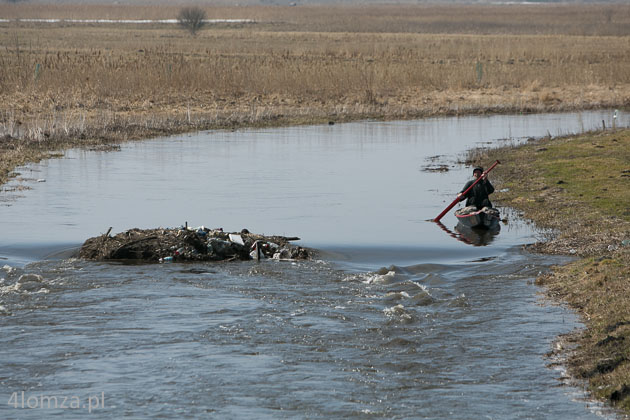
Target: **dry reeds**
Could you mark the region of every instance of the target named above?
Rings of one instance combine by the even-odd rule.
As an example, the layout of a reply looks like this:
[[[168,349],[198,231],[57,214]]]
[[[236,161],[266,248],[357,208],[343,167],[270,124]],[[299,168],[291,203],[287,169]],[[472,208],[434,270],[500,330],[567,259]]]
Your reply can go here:
[[[551,4],[525,5],[453,4],[447,5],[429,4],[423,5],[413,4],[382,4],[354,6],[319,5],[292,7],[270,6],[227,6],[228,1],[215,1],[211,7],[202,1],[148,0],[144,2],[136,1],[133,5],[79,4],[0,4],[0,17],[7,19],[31,18],[36,19],[174,19],[183,5],[197,4],[205,10],[209,19],[253,19],[260,25],[272,30],[313,32],[395,33],[484,34],[509,34],[627,36],[630,22],[630,6],[620,1],[616,4]]]
[[[88,42],[89,48],[58,45],[51,48],[48,41],[42,42],[43,33],[38,29],[22,29],[3,42],[5,49],[0,52],[0,89],[3,94],[45,109],[65,110],[70,108],[103,107],[120,110],[153,108],[188,99],[207,103],[261,97],[288,101],[313,100],[343,102],[350,99],[371,103],[404,93],[487,88],[505,88],[536,91],[545,88],[598,85],[611,87],[630,83],[630,58],[628,40],[602,37],[534,36],[449,36],[397,34],[326,34],[274,33],[232,30],[206,31],[193,40],[177,29],[124,30],[115,35],[102,28],[63,28]],[[106,48],[101,41],[89,42],[96,38],[108,38],[112,47]],[[62,29],[47,28],[45,33],[49,36]],[[160,37],[167,38],[166,45],[155,45]]]
[[[448,113],[534,111],[616,106],[630,103],[630,36],[575,36],[575,23],[592,32],[603,21],[610,27],[630,21],[630,7],[617,5],[614,14],[597,14],[592,7],[410,6],[261,8],[205,8],[209,18],[254,18],[257,24],[211,26],[193,38],[174,25],[140,24],[0,23],[0,120],[4,133],[27,135],[38,140],[48,135],[76,136],[88,127],[114,127],[118,124],[151,127],[204,127],[235,123],[246,124],[277,120],[373,117],[405,118]],[[72,10],[62,6],[0,5],[0,11],[8,17],[137,18],[174,18],[177,8],[169,6],[149,7],[82,6]],[[505,34],[508,25],[515,25],[517,33]],[[535,25],[526,26],[524,22],[534,18]],[[453,32],[449,34],[418,33],[423,32]]]

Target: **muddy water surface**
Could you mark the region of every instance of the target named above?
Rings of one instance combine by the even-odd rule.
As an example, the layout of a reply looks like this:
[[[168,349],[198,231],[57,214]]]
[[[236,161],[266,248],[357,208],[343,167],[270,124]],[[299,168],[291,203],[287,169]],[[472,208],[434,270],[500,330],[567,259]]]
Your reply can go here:
[[[540,418],[600,418],[602,408],[586,400],[579,389],[561,385],[564,373],[543,356],[551,349],[553,337],[579,325],[567,310],[544,302],[532,282],[538,273],[560,260],[523,253],[520,246],[539,235],[506,208],[510,221],[478,247],[457,239],[452,213],[443,218],[446,231],[429,221],[451,202],[471,172],[457,161],[471,147],[526,141],[527,137],[575,132],[600,125],[612,112],[580,114],[452,118],[403,122],[365,122],[341,125],[202,133],[124,145],[119,153],[72,151],[65,157],[20,170],[30,190],[3,192],[0,210],[0,330],[0,418]],[[320,259],[308,262],[269,261],[219,264],[124,265],[86,262],[71,258],[72,251],[89,236],[136,227],[175,226],[186,224],[302,237],[300,244],[321,249]],[[444,164],[448,171],[433,170]]]

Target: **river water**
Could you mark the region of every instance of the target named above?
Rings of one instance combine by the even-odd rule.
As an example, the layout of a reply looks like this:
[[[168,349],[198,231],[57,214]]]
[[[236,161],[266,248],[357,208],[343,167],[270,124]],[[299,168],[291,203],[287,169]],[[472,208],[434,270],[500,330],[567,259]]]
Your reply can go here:
[[[0,346],[0,417],[10,419],[71,418],[514,418],[589,419],[611,414],[586,398],[580,389],[566,385],[563,371],[545,357],[557,335],[579,327],[576,317],[564,308],[546,302],[532,280],[560,258],[526,254],[520,247],[541,235],[509,209],[501,209],[508,220],[499,234],[483,238],[458,235],[453,214],[445,215],[443,228],[429,221],[447,206],[470,176],[471,169],[460,163],[467,149],[518,143],[532,137],[579,132],[611,123],[612,111],[569,114],[443,118],[400,122],[359,122],[350,124],[199,133],[125,144],[116,152],[72,150],[64,157],[19,169],[22,177],[6,185],[0,197]],[[135,265],[86,262],[71,257],[83,240],[113,228],[113,233],[131,228],[176,227],[184,224],[236,231],[246,227],[252,232],[302,237],[299,244],[321,250],[317,260]],[[629,118],[619,114],[617,124]]]

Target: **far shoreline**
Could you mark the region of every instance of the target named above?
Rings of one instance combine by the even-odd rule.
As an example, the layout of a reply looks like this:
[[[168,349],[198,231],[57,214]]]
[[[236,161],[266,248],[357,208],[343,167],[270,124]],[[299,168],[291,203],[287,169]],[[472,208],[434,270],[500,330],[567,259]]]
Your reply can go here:
[[[292,112],[272,107],[266,112],[253,114],[239,110],[225,111],[222,115],[201,113],[191,117],[189,112],[183,117],[173,114],[162,116],[146,113],[131,115],[120,113],[112,113],[110,121],[105,124],[96,117],[79,119],[70,128],[50,130],[38,126],[40,118],[24,121],[11,133],[4,133],[0,138],[0,187],[17,175],[14,171],[17,167],[47,159],[63,156],[64,151],[73,148],[84,148],[98,150],[114,150],[126,142],[211,130],[232,130],[254,128],[288,127],[292,126],[345,123],[368,120],[385,121],[404,121],[443,117],[464,116],[534,114],[575,112],[617,108],[624,109],[625,103],[611,103],[581,106],[519,106],[515,104],[495,107],[477,107],[459,103],[449,108],[418,108],[408,109],[403,112],[388,112],[375,106],[368,110],[363,106],[349,112],[347,107],[343,107],[346,112],[332,112],[324,108],[297,109]],[[464,93],[459,92],[452,94],[461,98]]]

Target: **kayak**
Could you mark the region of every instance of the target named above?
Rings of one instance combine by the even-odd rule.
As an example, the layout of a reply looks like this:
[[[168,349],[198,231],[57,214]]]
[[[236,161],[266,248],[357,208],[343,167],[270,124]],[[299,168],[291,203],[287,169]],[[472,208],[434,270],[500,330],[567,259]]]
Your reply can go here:
[[[500,218],[498,210],[494,208],[485,207],[479,210],[474,206],[469,206],[455,211],[455,216],[457,217],[458,223],[464,226],[472,228],[491,229],[498,227]]]

